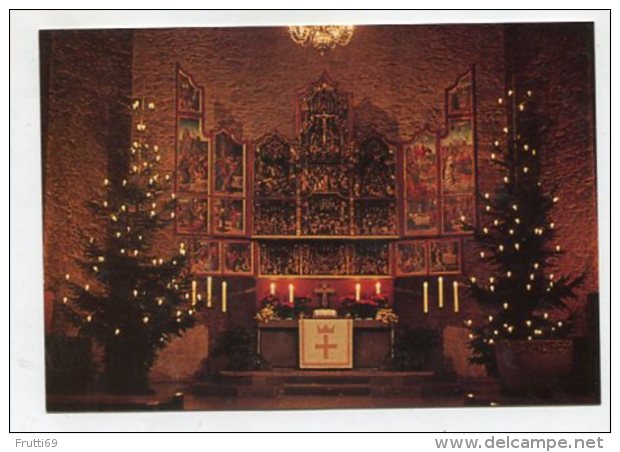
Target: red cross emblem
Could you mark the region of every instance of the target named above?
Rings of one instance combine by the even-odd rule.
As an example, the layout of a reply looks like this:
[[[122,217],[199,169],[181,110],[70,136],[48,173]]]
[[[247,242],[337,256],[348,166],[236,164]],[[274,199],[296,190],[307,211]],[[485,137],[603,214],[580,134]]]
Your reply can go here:
[[[329,350],[334,350],[338,348],[337,344],[329,343],[329,335],[333,333],[335,329],[334,327],[330,328],[326,326],[320,327],[317,326],[317,329],[320,335],[322,333],[323,342],[315,345],[315,349],[319,350],[323,348],[323,359],[329,359]]]

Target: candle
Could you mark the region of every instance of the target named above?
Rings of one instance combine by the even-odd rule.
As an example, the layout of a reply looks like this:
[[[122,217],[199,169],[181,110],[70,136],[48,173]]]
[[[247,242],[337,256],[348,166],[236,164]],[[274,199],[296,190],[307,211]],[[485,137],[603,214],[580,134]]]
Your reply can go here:
[[[207,307],[210,308],[212,307],[212,278],[213,277],[209,276],[207,278]]]
[[[275,296],[276,290],[276,286],[275,282],[271,282],[270,285],[270,294],[271,296]]]
[[[289,290],[289,303],[292,304],[294,303],[294,286],[292,283],[288,285]]]
[[[429,310],[428,301],[428,282],[425,281],[423,284],[423,310],[425,314],[428,314]]]
[[[378,281],[375,285],[376,294],[379,295],[381,292],[381,283],[379,282]]]
[[[443,308],[443,277],[439,276],[441,277],[438,277],[438,304],[439,308]]]
[[[360,283],[356,283],[355,288],[355,299],[356,301],[360,301],[361,295],[361,285]]]
[[[197,283],[194,279],[191,284],[192,290],[192,305],[195,305],[196,303],[197,287]]]
[[[225,313],[227,312],[227,283],[228,282],[224,281],[222,283],[222,312]]]
[[[459,307],[459,303],[458,286],[458,282],[454,280],[453,285],[453,293],[454,313],[458,313],[460,308]]]

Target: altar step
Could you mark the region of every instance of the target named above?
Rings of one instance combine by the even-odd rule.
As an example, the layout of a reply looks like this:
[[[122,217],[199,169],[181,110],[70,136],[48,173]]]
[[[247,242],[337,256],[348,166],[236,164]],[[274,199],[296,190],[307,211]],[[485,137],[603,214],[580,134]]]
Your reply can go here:
[[[328,385],[332,384],[359,385],[369,385],[372,379],[368,376],[332,376],[328,375],[324,376],[310,375],[307,376],[303,375],[298,376],[292,376],[274,377],[267,380],[272,383],[291,384],[321,384]]]
[[[238,372],[222,372],[211,381],[195,383],[192,390],[197,395],[223,397],[272,397],[295,396],[361,396],[384,397],[459,397],[464,391],[454,380],[444,380],[438,377],[432,372],[347,371],[279,371]]]
[[[367,384],[289,384],[283,386],[280,391],[280,395],[287,396],[368,396],[372,395],[371,385]]]

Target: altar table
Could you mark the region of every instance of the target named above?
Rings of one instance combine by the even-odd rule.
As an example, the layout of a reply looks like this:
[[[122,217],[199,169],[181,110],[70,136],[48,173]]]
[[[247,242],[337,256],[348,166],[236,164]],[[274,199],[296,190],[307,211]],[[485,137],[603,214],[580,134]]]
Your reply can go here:
[[[274,368],[299,369],[300,360],[299,353],[299,320],[275,320],[258,324],[258,353]],[[353,320],[353,369],[375,369],[382,368],[389,358],[393,344],[393,330],[391,325],[376,320]]]

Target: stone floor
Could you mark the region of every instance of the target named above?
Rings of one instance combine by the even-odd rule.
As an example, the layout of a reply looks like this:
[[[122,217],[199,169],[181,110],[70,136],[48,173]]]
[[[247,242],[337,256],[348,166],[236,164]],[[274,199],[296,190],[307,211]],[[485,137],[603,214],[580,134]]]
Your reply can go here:
[[[437,400],[432,398],[416,399],[397,397],[342,396],[338,397],[328,396],[292,396],[261,398],[257,397],[239,398],[205,397],[190,395],[185,398],[185,410],[189,411],[198,410],[271,410],[304,409],[310,410],[323,409],[350,409],[373,408],[419,408],[438,407]],[[441,401],[441,407],[460,407],[464,406],[462,399],[456,397],[449,399],[443,397]]]
[[[273,410],[296,409],[345,409],[368,408],[391,408],[432,407],[436,406],[451,407],[461,407],[466,405],[462,395],[458,394],[451,395],[396,397],[390,396],[386,397],[346,395],[339,396],[303,395],[290,395],[270,397],[225,397],[209,395],[197,394],[192,391],[193,384],[187,384],[181,387],[162,382],[151,385],[161,394],[171,395],[175,392],[180,391],[184,393],[184,407],[185,411],[206,410]]]
[[[139,411],[182,410],[189,411],[234,410],[337,409],[385,408],[469,407],[522,406],[551,405],[589,405],[598,404],[597,398],[563,393],[540,395],[518,396],[503,394],[497,382],[488,380],[460,382],[456,391],[452,385],[449,390],[432,390],[414,391],[408,394],[383,396],[371,395],[320,395],[316,391],[309,395],[273,395],[268,397],[252,396],[231,397],[211,393],[207,395],[195,390],[196,382],[154,382],[150,385],[155,394],[148,396],[111,396],[103,394],[92,393],[73,395],[58,395],[48,397],[48,412]]]

